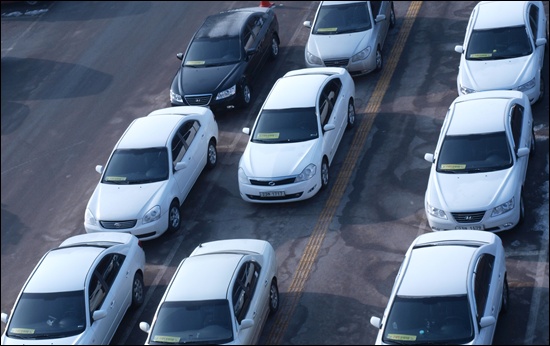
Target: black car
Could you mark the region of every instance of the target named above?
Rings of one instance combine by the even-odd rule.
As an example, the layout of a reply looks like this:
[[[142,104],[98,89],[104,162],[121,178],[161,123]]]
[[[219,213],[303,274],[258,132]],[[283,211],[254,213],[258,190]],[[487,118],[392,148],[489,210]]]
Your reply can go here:
[[[275,12],[271,8],[254,7],[229,10],[207,17],[202,25],[195,34],[187,48],[186,52],[176,54],[182,63],[173,80],[170,91],[170,101],[172,106],[192,105],[201,106],[207,106],[213,109],[225,109],[239,107],[244,108],[251,104],[251,84],[267,60],[278,57],[280,40],[278,34],[279,26]]]

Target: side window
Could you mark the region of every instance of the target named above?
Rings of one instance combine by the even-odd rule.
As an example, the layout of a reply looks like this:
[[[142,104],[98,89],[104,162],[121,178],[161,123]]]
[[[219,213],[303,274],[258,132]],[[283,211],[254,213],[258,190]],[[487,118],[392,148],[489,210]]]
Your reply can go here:
[[[342,85],[341,80],[337,78],[330,81],[324,88],[321,94],[319,102],[319,106],[320,118],[322,126],[326,125],[329,121],[331,116],[339,94]]]
[[[380,15],[380,10],[382,2],[383,1],[372,1],[370,2],[372,11],[373,19],[376,19],[376,17],[379,13]]]
[[[185,143],[188,149],[190,147],[193,141],[196,137],[196,135],[200,127],[200,125],[197,120],[196,122],[195,120],[190,123],[190,126],[186,133],[185,131],[183,138],[184,136]]]
[[[96,270],[103,279],[108,287],[111,287],[115,280],[124,261],[125,256],[121,254],[112,254],[105,257],[99,264]]]
[[[186,151],[186,148],[184,144],[184,140],[182,134],[178,131],[172,140],[171,148],[172,152],[172,156],[173,164],[174,165],[182,159]]]
[[[234,313],[239,323],[245,318],[255,291],[259,276],[260,268],[255,262],[248,262],[239,270],[232,294]]]
[[[493,255],[488,254],[484,254],[479,258],[474,274],[474,294],[476,302],[476,308],[477,320],[479,321],[485,314],[486,307],[492,276],[495,258]]]
[[[245,51],[251,48],[254,48],[254,44],[258,30],[256,29],[255,22],[255,18],[251,18],[248,22],[246,26],[243,43],[244,41],[244,47]]]
[[[533,38],[535,42],[538,37],[538,27],[539,9],[536,5],[531,5],[529,11],[529,24],[532,32]]]
[[[186,122],[179,128],[174,137],[172,141],[172,157],[174,165],[182,160],[186,152],[195,138],[198,131],[201,125],[196,120],[192,120]]]
[[[514,143],[514,150],[516,153],[519,148],[522,130],[523,118],[524,108],[519,105],[514,105],[511,110],[511,125]]]

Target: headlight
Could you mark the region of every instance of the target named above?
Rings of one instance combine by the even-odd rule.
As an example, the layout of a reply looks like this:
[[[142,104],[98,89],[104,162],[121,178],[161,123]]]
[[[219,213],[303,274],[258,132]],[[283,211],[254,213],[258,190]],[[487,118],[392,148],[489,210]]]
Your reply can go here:
[[[308,51],[306,51],[306,58],[309,64],[310,63],[312,65],[319,65],[323,66],[324,65],[322,60],[318,57],[314,55]]]
[[[160,206],[157,205],[152,208],[146,213],[145,214],[143,218],[143,224],[149,223],[157,220],[160,219],[161,214],[161,210]]]
[[[460,89],[462,94],[464,95],[472,93],[476,92],[475,91],[475,90],[468,88],[462,85],[461,84]]]
[[[513,209],[514,207],[514,198],[513,198],[507,202],[500,205],[494,208],[492,212],[491,217],[493,217],[498,216],[507,212]]]
[[[225,90],[218,93],[216,97],[216,100],[219,100],[230,97],[230,96],[235,95],[236,91],[236,85],[234,85],[228,89]]]
[[[238,179],[240,183],[245,184],[250,184],[249,180],[247,176],[242,168],[239,168],[238,173]]]
[[[315,176],[316,172],[316,166],[313,164],[309,164],[297,177],[295,181],[296,182],[305,181],[310,179]]]
[[[95,226],[97,225],[97,221],[92,213],[89,209],[86,209],[85,216],[85,224],[87,224]]]
[[[431,215],[438,218],[446,220],[448,219],[446,213],[442,210],[434,207],[430,205],[430,204],[426,202],[426,211]]]
[[[352,56],[351,61],[354,62],[355,62],[366,59],[370,54],[371,50],[371,47],[369,46],[364,49],[356,54]]]
[[[533,79],[528,82],[524,84],[519,86],[516,90],[524,92],[535,87],[536,84],[535,79],[534,77]]]
[[[181,95],[174,93],[171,89],[170,91],[170,101],[173,103],[183,103],[183,100]]]

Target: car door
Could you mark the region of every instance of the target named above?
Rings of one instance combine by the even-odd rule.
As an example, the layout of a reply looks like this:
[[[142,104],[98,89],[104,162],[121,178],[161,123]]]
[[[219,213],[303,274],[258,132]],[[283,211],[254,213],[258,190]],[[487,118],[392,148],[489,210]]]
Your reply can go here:
[[[266,301],[261,299],[266,295],[261,293],[260,274],[260,267],[258,263],[249,259],[245,259],[241,264],[236,276],[232,291],[232,304],[234,316],[237,324],[237,333],[236,338],[239,344],[256,344],[259,338],[263,325],[265,323],[266,307],[259,303]],[[241,322],[246,319],[250,319],[254,321],[254,325],[250,328],[240,329]]]
[[[543,69],[546,44],[544,44],[537,46],[535,41],[538,39],[546,38],[547,19],[543,7],[542,8],[533,3],[529,3],[528,8],[529,30],[527,30],[529,35],[533,41],[535,48],[536,61],[540,71]],[[544,83],[541,79],[540,83]]]
[[[477,324],[477,329],[479,327],[478,344],[492,344],[494,334],[496,327],[496,323],[482,328],[478,325],[482,317],[491,316],[498,320],[500,301],[502,294],[502,284],[504,279],[496,270],[495,256],[491,253],[483,252],[479,254],[475,263],[474,278],[473,277],[476,316]]]
[[[390,10],[391,4],[387,1],[370,1],[370,10],[372,18],[373,28],[373,36],[376,37],[376,43],[380,45],[381,49],[383,46],[389,29],[390,17]],[[376,21],[376,17],[380,14],[386,15],[386,19],[378,22]]]
[[[323,149],[323,153],[327,155],[330,163],[336,152],[342,134],[341,133],[340,125],[347,114],[347,111],[344,115],[339,113],[337,108],[335,108],[339,95],[341,87],[341,83],[340,79],[336,78],[329,81],[322,89],[318,102],[318,110],[322,129],[326,125],[330,123],[334,124],[337,127],[333,130],[326,131],[322,130]]]
[[[94,337],[89,340],[93,344],[109,344],[127,308],[124,295],[132,292],[131,288],[123,292],[125,290],[116,288],[126,287],[128,278],[119,277],[120,269],[124,260],[124,255],[112,253],[105,255],[94,269],[87,287],[87,294],[91,325],[90,332]],[[105,317],[95,320],[93,318],[93,313],[98,310],[105,312]]]
[[[248,61],[246,71],[246,76],[250,79],[254,78],[259,72],[263,62],[263,58],[266,52],[264,39],[265,37],[265,21],[259,14],[254,14],[247,20],[244,37],[244,48]]]
[[[532,133],[531,131],[532,123],[529,116],[524,113],[529,112],[522,105],[516,104],[511,108],[509,121],[513,139],[514,146],[513,151],[517,154],[518,149],[524,147],[529,147]],[[528,165],[529,155],[518,157],[516,155],[516,169],[518,173],[518,177],[520,180],[519,184],[522,185],[525,180]]]
[[[185,163],[184,168],[175,170],[174,176],[179,188],[179,198],[181,203],[186,198],[206,163],[206,155],[207,145],[205,142],[205,134],[198,120],[194,119],[188,119],[181,125],[175,133],[171,145],[173,165],[175,169],[178,163]]]

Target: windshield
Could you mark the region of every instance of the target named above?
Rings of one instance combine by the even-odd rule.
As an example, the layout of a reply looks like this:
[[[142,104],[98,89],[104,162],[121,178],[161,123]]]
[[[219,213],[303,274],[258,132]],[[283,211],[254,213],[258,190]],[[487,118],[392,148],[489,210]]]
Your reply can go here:
[[[285,143],[300,142],[315,139],[319,137],[319,130],[315,108],[299,108],[276,110],[263,110],[260,114],[251,141],[257,143]]]
[[[532,46],[525,27],[521,26],[518,27],[510,27],[485,30],[474,30],[471,35],[466,53],[466,60],[495,60],[522,57],[532,54]]]
[[[164,302],[160,308],[150,335],[150,344],[223,344],[231,342],[233,338],[232,323],[229,304],[227,300],[209,300],[205,301]]]
[[[437,172],[442,173],[471,173],[497,171],[509,168],[513,165],[513,160],[511,152],[506,136],[505,132],[497,132],[483,134],[456,136],[446,136],[442,144],[437,161]]]
[[[111,184],[142,184],[163,181],[168,179],[170,163],[169,163],[167,150],[164,146],[159,148],[133,149],[117,149],[113,154],[106,168],[102,181],[102,183]]]
[[[396,297],[388,316],[385,326],[382,340],[389,343],[412,344],[465,344],[472,340],[474,335],[471,313],[466,295],[459,296],[423,297]]]
[[[24,293],[15,308],[8,328],[6,334],[9,338],[28,339],[52,339],[72,336],[84,332],[86,325],[86,320],[84,290],[78,291],[54,293]]]
[[[365,31],[372,28],[368,6],[367,2],[358,2],[339,5],[327,5],[320,8],[313,28],[311,33],[318,35],[326,35],[347,33]]]
[[[241,57],[241,52],[239,38],[237,37],[224,36],[222,37],[208,37],[196,38],[191,44],[186,54],[183,65],[187,67],[207,67],[234,64],[240,61]]]

